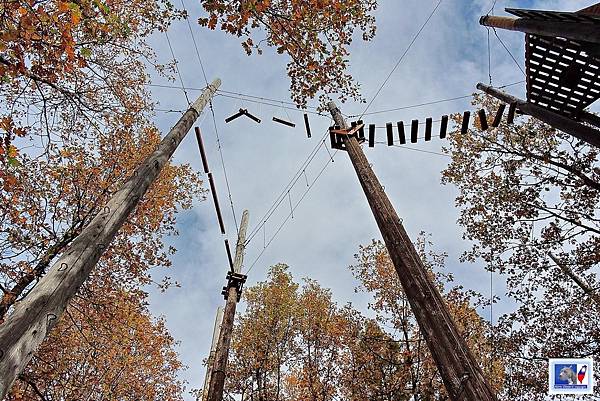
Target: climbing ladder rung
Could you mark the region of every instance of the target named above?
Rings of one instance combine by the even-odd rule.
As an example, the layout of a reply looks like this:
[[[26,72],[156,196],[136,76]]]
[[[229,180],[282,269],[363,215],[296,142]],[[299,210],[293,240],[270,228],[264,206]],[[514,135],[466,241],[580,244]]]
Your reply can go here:
[[[375,124],[370,124],[369,127],[369,147],[374,147],[375,141],[375,128],[376,128]]]
[[[403,121],[399,121],[398,123],[397,121],[397,126],[400,144],[406,144],[406,139],[404,125]]]
[[[448,115],[443,115],[445,116],[442,116],[440,127],[440,139],[444,139],[445,138],[447,134],[448,120],[449,119]]]
[[[411,129],[411,143],[416,143],[418,139],[418,127],[419,123],[418,120],[412,120]]]
[[[387,140],[388,147],[389,146],[393,146],[394,142],[393,133],[393,125],[391,122],[386,124]]]
[[[461,130],[461,134],[466,134],[468,130],[470,118],[470,111],[465,111],[463,117],[462,125]]]
[[[426,122],[425,141],[430,141],[432,137],[432,122],[433,122],[432,118],[428,118],[427,117]]]
[[[481,130],[485,131],[488,130],[489,126],[488,125],[487,118],[486,114],[485,109],[480,109],[478,112],[478,118],[479,116]]]
[[[509,124],[513,124],[516,110],[516,102],[515,104],[514,102],[510,104],[507,119],[507,123]]]
[[[493,122],[492,125],[492,127],[496,128],[497,127],[500,125],[506,106],[505,104],[501,104],[499,107]]]

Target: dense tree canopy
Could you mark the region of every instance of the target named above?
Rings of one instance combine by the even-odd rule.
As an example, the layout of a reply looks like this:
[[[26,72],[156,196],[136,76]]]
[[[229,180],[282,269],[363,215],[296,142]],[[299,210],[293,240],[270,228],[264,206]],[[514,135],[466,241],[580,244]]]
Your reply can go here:
[[[376,240],[359,251],[356,264],[350,268],[362,285],[356,290],[372,293],[373,301],[370,305],[375,318],[367,318],[350,305],[340,306],[333,301],[331,292],[321,287],[313,280],[305,279],[302,284],[295,283],[286,265],[277,265],[271,268],[267,280],[247,289],[244,296],[248,308],[239,317],[235,329],[226,390],[232,395],[239,395],[244,400],[274,401],[385,400],[448,400],[443,384],[410,309],[384,245]],[[503,386],[503,363],[492,351],[489,325],[479,316],[471,303],[471,296],[458,287],[444,293],[452,314],[497,391]],[[425,252],[425,241],[419,241],[421,254],[442,290],[452,277],[440,273],[443,256]]]
[[[362,39],[366,41],[371,40],[375,34],[375,20],[373,13],[377,6],[377,0],[241,0],[234,1],[217,0],[199,0],[209,15],[199,19],[201,25],[214,29],[218,26],[224,31],[232,35],[243,38],[242,46],[249,55],[254,51],[261,53],[263,43],[276,49],[278,53],[286,53],[291,59],[287,66],[287,72],[291,80],[291,97],[300,106],[306,106],[308,100],[320,93],[321,104],[324,104],[329,94],[338,94],[343,102],[348,98],[361,101],[358,85],[347,71],[349,54],[348,47],[351,43],[355,29],[362,31]]]

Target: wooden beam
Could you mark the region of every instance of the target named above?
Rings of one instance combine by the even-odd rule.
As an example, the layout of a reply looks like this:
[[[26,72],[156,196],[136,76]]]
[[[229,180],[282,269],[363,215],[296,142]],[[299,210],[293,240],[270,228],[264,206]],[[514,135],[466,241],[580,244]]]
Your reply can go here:
[[[376,127],[375,124],[370,124],[369,127],[369,147],[374,147],[375,141],[375,131]]]
[[[487,131],[489,127],[488,125],[486,111],[485,113],[485,109],[481,109],[478,111],[478,115],[480,122],[480,127],[482,131]]]
[[[432,137],[432,122],[433,122],[432,118],[427,118],[426,121],[425,140],[426,141],[430,141]]]
[[[499,107],[496,114],[493,122],[492,125],[494,128],[499,126],[501,122],[506,106],[503,102]]]
[[[448,122],[449,118],[448,115],[443,115],[441,120],[440,129],[440,139],[442,139],[446,138],[447,132]]]
[[[540,106],[529,103],[485,84],[479,83],[477,88],[492,96],[497,98],[506,103],[514,103],[516,108],[529,115],[542,121],[551,126],[575,137],[596,147],[600,147],[600,131],[588,126],[581,124],[561,115],[555,113]]]
[[[399,121],[397,124],[398,133],[399,137],[399,141],[401,145],[406,144],[406,138],[405,133],[404,122],[403,121]]]
[[[304,119],[305,127],[308,139],[309,138],[311,138],[311,129],[309,123],[309,118],[307,113],[304,113]]]
[[[419,124],[418,120],[412,120],[411,125],[411,143],[416,143],[418,139],[418,128]]]
[[[533,34],[542,36],[555,37],[561,37],[577,41],[587,42],[600,43],[600,29],[598,24],[592,23],[549,21],[535,20],[531,19],[488,15],[480,17],[480,24],[485,26]]]
[[[386,124],[387,140],[387,142],[388,146],[392,146],[394,145],[393,130],[393,126],[391,122]]]
[[[461,129],[461,134],[463,134],[463,135],[467,133],[469,127],[470,117],[470,111],[465,111],[463,115],[463,119]]]

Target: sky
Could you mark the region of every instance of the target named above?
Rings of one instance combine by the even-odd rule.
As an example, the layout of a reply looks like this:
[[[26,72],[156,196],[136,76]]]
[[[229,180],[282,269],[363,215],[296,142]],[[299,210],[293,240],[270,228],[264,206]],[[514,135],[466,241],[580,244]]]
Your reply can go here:
[[[309,115],[313,138],[307,139],[301,112],[216,95],[213,101],[217,131],[209,112],[196,121],[202,132],[228,232],[224,237],[220,232],[211,198],[196,201],[193,208],[178,215],[179,236],[169,240],[178,250],[168,274],[182,286],[163,293],[151,290],[150,311],[164,317],[173,336],[180,342],[178,350],[187,369],[179,375],[193,388],[202,388],[205,370],[202,362],[209,352],[216,309],[224,304],[221,292],[228,264],[223,242],[225,237],[234,245],[237,235],[218,144],[220,145],[238,224],[244,209],[250,210],[249,232],[258,232],[246,249],[243,272],[250,270],[247,285],[265,280],[268,267],[280,262],[288,264],[296,280],[309,276],[331,291],[339,305],[349,303],[365,313],[370,296],[353,291],[358,284],[348,269],[361,244],[382,238],[346,153],[336,152],[333,164],[326,148],[322,146],[287,196],[285,188],[331,124],[328,116]],[[460,211],[453,206],[457,191],[454,187],[440,185],[441,173],[450,160],[440,153],[444,141],[434,137],[432,141],[401,147],[388,147],[382,143],[364,151],[411,238],[423,231],[430,234],[436,251],[448,253],[446,270],[454,274],[457,284],[489,296],[491,283],[494,295],[503,299],[494,309],[494,320],[513,306],[504,296],[503,277],[491,277],[481,263],[461,264],[458,257],[469,248],[456,221]],[[478,23],[479,17],[489,12],[492,0],[443,0],[436,12],[367,111],[371,112],[463,96],[475,92],[477,82],[489,83],[487,30]],[[208,80],[222,79],[221,90],[290,102],[289,83],[285,69],[287,57],[265,47],[263,56],[246,56],[238,38],[200,27],[195,21],[204,13],[198,1],[185,0],[193,33]],[[363,96],[370,102],[439,0],[380,0],[377,12],[377,36],[368,43],[357,38],[352,44],[349,71],[361,85]],[[206,86],[187,22],[178,21],[167,32],[185,86],[193,89]],[[469,98],[427,106],[365,116],[365,123],[384,127],[387,122],[438,119],[443,115],[470,110]],[[524,80],[522,72],[492,32],[490,42],[492,84],[496,87]],[[505,15],[504,7],[573,11],[591,5],[590,1],[496,1],[494,14]],[[185,110],[188,104],[182,89],[150,87],[159,109]],[[174,155],[174,163],[190,163],[196,171],[203,171],[194,133],[189,134]],[[499,36],[524,70],[524,34],[498,30]],[[165,34],[156,34],[151,42],[161,62],[173,59]],[[156,122],[164,134],[176,123],[180,113],[157,113]],[[227,124],[223,120],[242,107],[263,119],[260,125],[244,117]],[[285,198],[262,229],[254,230],[283,190]],[[295,206],[314,180],[314,184],[265,251],[264,247],[290,212],[290,202]],[[346,115],[362,114],[365,104],[337,102]],[[294,129],[271,121],[273,115],[297,123]],[[524,98],[524,83],[506,88],[510,93]],[[187,94],[192,102],[201,91],[188,89]],[[377,141],[385,141],[385,130],[377,130]],[[181,85],[156,78],[153,84]],[[488,320],[489,310],[479,311]],[[237,311],[245,309],[242,301]],[[434,134],[440,125],[434,123]]]

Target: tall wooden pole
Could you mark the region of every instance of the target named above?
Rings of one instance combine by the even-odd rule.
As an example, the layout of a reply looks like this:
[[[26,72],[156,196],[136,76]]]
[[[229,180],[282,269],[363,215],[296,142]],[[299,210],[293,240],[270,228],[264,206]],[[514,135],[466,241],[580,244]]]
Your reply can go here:
[[[411,241],[404,229],[394,208],[384,191],[355,137],[344,136],[344,144],[383,237],[389,254],[416,319],[439,371],[451,401],[496,401],[496,398],[464,339],[459,333],[444,301],[431,279]],[[332,101],[328,105],[336,124],[344,129],[348,128],[340,111]]]
[[[213,368],[209,388],[208,401],[222,401],[226,374],[227,363],[231,341],[237,302],[240,295],[236,286],[230,286],[226,289],[227,297],[223,318],[215,355]],[[246,209],[243,214],[239,231],[234,262],[234,274],[240,274],[243,261],[246,234],[249,218],[249,213]]]
[[[212,373],[214,362],[214,358],[216,350],[217,343],[219,338],[221,326],[223,318],[223,309],[220,305],[217,309],[217,312],[214,325],[211,347],[207,361],[206,371],[203,388],[201,401],[206,401],[208,397],[210,381]]]
[[[516,31],[544,36],[555,37],[562,37],[578,41],[600,43],[600,33],[599,24],[595,23],[570,22],[552,21],[533,20],[533,19],[496,16],[487,15],[480,18],[480,24],[484,26]]]
[[[0,327],[0,399],[4,399],[16,377],[21,373],[32,357],[35,351],[61,317],[68,303],[89,275],[99,259],[135,207],[159,174],[204,108],[221,84],[220,80],[216,79],[189,108],[155,150],[111,198],[102,210],[74,240],[71,245],[27,296],[24,300],[17,304],[13,312]]]
[[[514,103],[518,109],[524,113],[542,121],[553,127],[571,135],[596,147],[600,147],[600,130],[578,123],[569,118],[556,113],[537,105],[515,97],[497,89],[479,82],[477,88],[490,95],[506,103]]]

